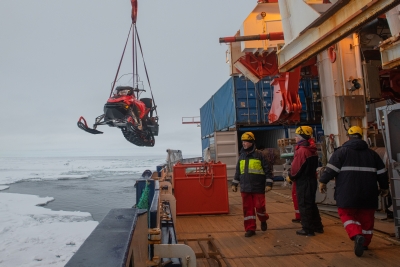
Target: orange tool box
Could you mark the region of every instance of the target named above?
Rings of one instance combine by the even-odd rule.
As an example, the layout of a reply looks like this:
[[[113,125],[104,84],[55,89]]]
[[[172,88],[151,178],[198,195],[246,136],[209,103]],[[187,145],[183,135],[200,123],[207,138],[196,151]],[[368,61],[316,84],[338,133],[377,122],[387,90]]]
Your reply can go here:
[[[179,215],[204,214],[218,214],[229,213],[229,206],[227,186],[227,179],[226,164],[218,162],[188,163],[178,163],[173,166],[174,195],[176,199],[176,214]]]

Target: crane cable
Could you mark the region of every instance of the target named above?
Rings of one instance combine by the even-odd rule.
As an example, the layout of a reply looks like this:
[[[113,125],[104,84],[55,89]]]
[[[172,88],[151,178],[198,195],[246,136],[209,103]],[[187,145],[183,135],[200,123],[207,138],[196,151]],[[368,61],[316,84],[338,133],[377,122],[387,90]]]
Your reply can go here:
[[[137,65],[137,57],[135,56],[137,53],[136,48],[134,44],[137,37],[137,42],[138,42],[141,54],[148,83],[151,95],[152,100],[155,108],[156,116],[158,116],[155,102],[152,90],[148,73],[145,61],[141,44],[136,25],[136,23],[132,23],[130,28],[126,42],[123,51],[115,77],[113,84],[111,89],[110,96],[111,97],[115,86],[122,62],[126,49],[130,34],[132,30],[132,28],[134,28],[135,34],[132,35],[133,41],[132,47],[133,53],[133,84],[135,84],[135,64],[136,66],[136,73],[138,68]]]
[[[139,75],[136,73],[138,69],[137,64],[137,49],[135,45],[137,39],[142,57],[143,62],[146,75],[150,91],[154,109],[156,113],[157,118],[159,116],[158,115],[154,98],[151,86],[147,69],[145,62],[142,48],[140,40],[137,29],[136,24],[138,9],[137,0],[131,0],[132,11],[131,16],[132,22],[125,45],[123,51],[119,64],[115,78],[111,89],[110,96],[108,97],[111,97],[115,86],[122,62],[126,49],[130,34],[132,30],[133,27],[134,29],[134,34],[132,34],[132,38],[133,70],[133,85],[135,85],[135,78],[137,79],[136,82],[138,82],[138,77],[134,77]]]
[[[111,90],[109,98],[110,97],[112,96],[112,93],[114,89],[115,83],[116,83],[119,72],[122,62],[126,49],[130,34],[131,33],[133,24],[132,24],[129,31],[128,35],[123,51],[117,70],[114,81],[113,80],[113,84]]]
[[[154,99],[153,93],[152,91],[149,77],[146,65],[144,58],[143,52],[140,40],[137,29],[136,25],[135,23],[134,28],[136,33],[137,39],[141,53],[143,61],[145,71],[149,87],[151,95],[153,101],[154,107],[156,107],[156,105]],[[157,116],[158,116],[157,111],[155,108],[156,115]]]

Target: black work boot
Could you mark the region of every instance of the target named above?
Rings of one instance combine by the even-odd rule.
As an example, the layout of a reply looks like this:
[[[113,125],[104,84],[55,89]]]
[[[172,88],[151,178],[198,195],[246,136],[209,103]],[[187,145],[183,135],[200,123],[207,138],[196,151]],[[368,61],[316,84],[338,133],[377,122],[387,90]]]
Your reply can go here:
[[[255,231],[249,230],[247,232],[246,230],[245,237],[250,237],[256,234]]]
[[[292,222],[295,223],[301,223],[301,220],[299,219],[292,219]]]
[[[356,235],[354,239],[354,252],[357,257],[361,257],[362,256],[364,251],[364,247],[363,244],[365,240],[364,236],[360,235]]]
[[[266,222],[261,222],[261,229],[262,231],[266,231],[267,229],[267,222],[265,221]]]
[[[315,236],[315,233],[310,231],[307,231],[303,229],[299,230],[297,230],[296,233],[297,235],[310,236]]]
[[[323,227],[319,227],[321,228],[316,228],[315,227],[314,232],[319,233],[324,233],[324,231]]]

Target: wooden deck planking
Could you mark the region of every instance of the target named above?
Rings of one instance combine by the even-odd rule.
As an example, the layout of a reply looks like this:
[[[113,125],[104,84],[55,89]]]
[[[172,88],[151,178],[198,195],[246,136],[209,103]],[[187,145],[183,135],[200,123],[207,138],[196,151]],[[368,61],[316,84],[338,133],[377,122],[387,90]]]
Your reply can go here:
[[[400,266],[400,249],[398,240],[391,238],[387,235],[380,233],[375,234],[369,250],[364,252],[364,256],[359,258],[354,255],[353,248],[353,241],[349,240],[340,220],[334,216],[328,215],[321,211],[322,220],[325,228],[325,234],[317,234],[313,237],[296,236],[295,231],[301,228],[301,224],[290,222],[294,217],[294,211],[291,199],[291,193],[289,189],[280,187],[266,194],[266,209],[270,216],[268,223],[268,230],[264,232],[260,231],[260,223],[257,219],[257,230],[255,236],[248,238],[244,237],[244,231],[241,198],[240,193],[229,192],[230,213],[219,215],[186,215],[177,217],[176,228],[178,240],[212,237],[218,249],[230,266],[311,266]],[[198,259],[198,266],[218,266],[217,262],[210,265],[205,259]],[[201,252],[199,248],[194,245],[195,252]],[[227,266],[224,262],[220,260],[223,266]]]

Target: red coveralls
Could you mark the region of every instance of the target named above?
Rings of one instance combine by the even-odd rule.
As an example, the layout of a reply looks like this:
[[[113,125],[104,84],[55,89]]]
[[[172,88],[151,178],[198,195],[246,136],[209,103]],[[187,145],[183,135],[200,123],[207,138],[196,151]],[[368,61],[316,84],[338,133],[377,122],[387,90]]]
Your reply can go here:
[[[374,225],[374,217],[375,209],[360,209],[342,208],[338,208],[338,213],[346,231],[349,237],[351,238],[361,233],[365,239],[363,246],[368,246],[372,240]]]
[[[292,198],[294,206],[295,212],[295,219],[296,219],[300,220],[301,218],[299,211],[298,204],[296,188],[296,182],[294,181],[292,181]]]
[[[266,213],[265,202],[265,194],[245,193],[241,193],[243,205],[244,223],[245,231],[251,230],[254,231],[256,230],[256,215],[260,221],[264,222],[269,219],[269,215]]]

